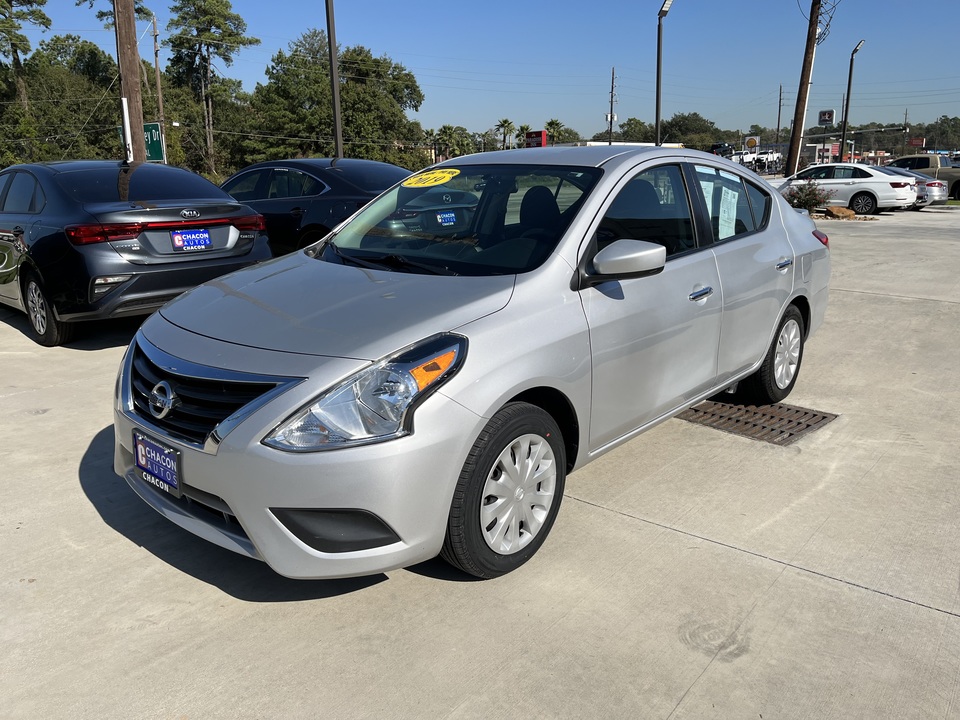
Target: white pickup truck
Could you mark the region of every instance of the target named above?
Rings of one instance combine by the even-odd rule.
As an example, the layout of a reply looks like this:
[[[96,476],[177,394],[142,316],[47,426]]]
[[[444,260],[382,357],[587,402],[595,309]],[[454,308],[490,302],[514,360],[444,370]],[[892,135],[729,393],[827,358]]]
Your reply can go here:
[[[764,150],[754,151],[747,150],[735,152],[730,159],[734,162],[744,165],[753,167],[757,166],[772,165],[782,162],[782,154],[772,150]]]

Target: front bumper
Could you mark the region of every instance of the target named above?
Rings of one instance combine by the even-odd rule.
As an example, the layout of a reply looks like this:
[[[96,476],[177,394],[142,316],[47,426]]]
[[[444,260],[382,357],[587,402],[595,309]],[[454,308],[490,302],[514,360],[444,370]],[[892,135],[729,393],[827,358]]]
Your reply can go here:
[[[232,428],[218,444],[208,443],[202,448],[171,437],[132,410],[126,399],[129,356],[119,380],[120,396],[115,408],[115,470],[145,502],[177,525],[224,548],[264,561],[279,574],[293,578],[333,578],[373,574],[435,558],[442,546],[452,497],[463,463],[485,420],[437,392],[416,410],[412,435],[378,444],[312,453],[287,453],[264,445],[259,441],[317,390],[307,380],[270,400]],[[144,481],[134,462],[133,434],[136,429],[180,451],[183,495],[180,499]]]

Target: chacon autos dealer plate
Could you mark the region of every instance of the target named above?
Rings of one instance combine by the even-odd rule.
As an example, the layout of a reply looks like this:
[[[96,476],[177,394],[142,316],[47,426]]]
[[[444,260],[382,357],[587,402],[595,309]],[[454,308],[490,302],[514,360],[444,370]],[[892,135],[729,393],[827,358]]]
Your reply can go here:
[[[180,497],[181,479],[181,471],[180,452],[134,429],[133,433],[135,462],[138,474],[142,480],[155,487],[176,497]]]

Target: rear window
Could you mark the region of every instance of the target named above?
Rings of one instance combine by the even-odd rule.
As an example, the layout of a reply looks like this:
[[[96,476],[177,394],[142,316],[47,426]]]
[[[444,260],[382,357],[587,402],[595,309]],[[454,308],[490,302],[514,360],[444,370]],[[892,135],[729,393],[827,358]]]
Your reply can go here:
[[[335,166],[328,168],[328,172],[338,174],[346,181],[368,192],[379,193],[412,174],[409,170],[387,164],[381,165],[351,164],[340,167]]]
[[[206,179],[189,171],[162,165],[133,164],[128,167],[110,166],[80,169],[60,173],[55,176],[56,182],[64,192],[77,202],[84,203],[134,202],[162,200],[232,199],[228,194]]]

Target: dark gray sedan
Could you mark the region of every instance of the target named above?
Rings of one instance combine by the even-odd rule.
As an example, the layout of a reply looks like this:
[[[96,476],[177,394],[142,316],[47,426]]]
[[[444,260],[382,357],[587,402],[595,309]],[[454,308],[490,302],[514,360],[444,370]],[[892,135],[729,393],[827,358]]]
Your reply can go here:
[[[35,341],[50,346],[68,342],[78,321],[148,314],[184,291],[206,281],[271,257],[263,218],[202,177],[184,169],[163,165],[106,161],[65,161],[12,166],[0,173],[0,302],[27,312]]]

